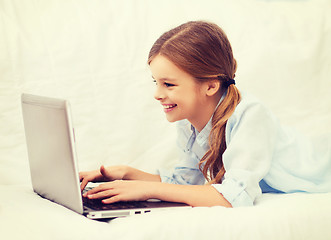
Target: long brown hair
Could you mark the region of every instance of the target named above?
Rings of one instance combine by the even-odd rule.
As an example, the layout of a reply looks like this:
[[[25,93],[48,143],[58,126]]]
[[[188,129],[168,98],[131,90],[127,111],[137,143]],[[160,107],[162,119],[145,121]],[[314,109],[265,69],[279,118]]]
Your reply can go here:
[[[234,59],[231,46],[225,33],[220,27],[212,23],[201,21],[193,21],[181,25],[163,34],[153,45],[149,53],[148,64],[159,54],[166,57],[178,67],[193,76],[199,82],[208,81],[218,79],[221,83],[221,87],[220,91],[227,91],[226,95],[220,105],[216,109],[212,118],[212,129],[209,138],[209,149],[200,161],[199,165],[200,169],[207,180],[211,183],[221,183],[225,170],[223,165],[222,156],[226,148],[225,135],[225,129],[227,121],[234,111],[241,98],[240,93],[237,88],[233,84],[228,87],[224,87],[224,82],[234,78],[237,66],[236,60]]]

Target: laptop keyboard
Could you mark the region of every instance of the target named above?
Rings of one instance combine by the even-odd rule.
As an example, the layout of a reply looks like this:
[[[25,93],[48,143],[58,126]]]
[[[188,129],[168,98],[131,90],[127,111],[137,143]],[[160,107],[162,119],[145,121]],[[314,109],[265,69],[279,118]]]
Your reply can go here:
[[[147,206],[148,205],[144,202],[137,201],[123,202],[118,202],[110,204],[106,204],[102,203],[101,199],[90,199],[83,197],[83,205],[89,208],[96,210],[104,210],[129,209],[142,208],[146,208]],[[83,192],[84,193],[87,191],[91,189],[92,188],[85,188]]]
[[[93,199],[83,198],[83,205],[87,207],[96,210],[107,210],[126,209],[145,208],[148,206],[142,202],[118,202],[110,204],[105,204],[100,201],[102,200]]]

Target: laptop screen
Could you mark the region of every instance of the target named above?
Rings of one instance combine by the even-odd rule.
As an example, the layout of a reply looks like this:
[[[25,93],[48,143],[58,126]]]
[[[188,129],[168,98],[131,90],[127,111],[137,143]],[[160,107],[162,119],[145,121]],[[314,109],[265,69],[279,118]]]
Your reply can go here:
[[[83,213],[82,199],[79,184],[79,180],[76,160],[76,155],[74,143],[73,128],[71,121],[70,109],[68,101],[63,100],[31,95],[23,93],[21,98],[22,104],[22,111],[24,123],[29,162],[30,166],[31,178],[34,191],[40,195],[46,198],[69,208],[79,213]]]

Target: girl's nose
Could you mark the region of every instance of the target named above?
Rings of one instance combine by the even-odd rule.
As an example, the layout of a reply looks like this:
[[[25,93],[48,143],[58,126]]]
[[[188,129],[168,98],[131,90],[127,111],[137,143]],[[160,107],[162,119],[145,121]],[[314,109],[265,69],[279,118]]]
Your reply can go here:
[[[155,91],[154,94],[154,98],[159,101],[163,99],[164,97],[164,95],[161,90],[160,87],[157,86]]]

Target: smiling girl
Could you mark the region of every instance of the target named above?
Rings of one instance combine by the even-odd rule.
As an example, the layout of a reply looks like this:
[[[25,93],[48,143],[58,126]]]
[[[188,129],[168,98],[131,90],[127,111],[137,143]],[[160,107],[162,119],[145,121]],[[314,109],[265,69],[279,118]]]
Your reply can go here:
[[[155,198],[167,201],[182,202],[194,206],[210,206],[219,205],[228,207],[251,206],[262,192],[327,192],[331,190],[331,175],[330,138],[323,140],[325,152],[317,151],[317,147],[322,150],[321,145],[315,145],[308,139],[291,129],[281,126],[275,116],[255,98],[248,94],[241,94],[235,85],[236,61],[233,56],[231,46],[223,30],[213,23],[197,21],[183,24],[165,33],[155,42],[150,51],[148,61],[156,86],[154,97],[162,105],[168,122],[178,122],[178,145],[182,151],[179,163],[170,171],[160,169],[158,174],[150,174],[128,166],[102,167],[98,170],[80,173],[81,185],[82,190],[89,181],[109,181],[87,192],[84,196],[92,199],[101,198],[105,204],[120,201],[143,200]]]

